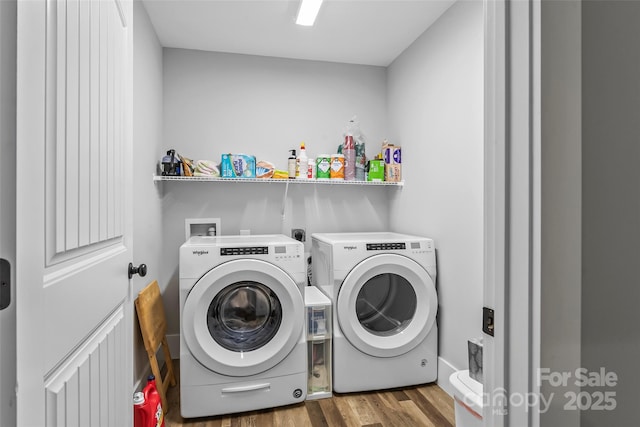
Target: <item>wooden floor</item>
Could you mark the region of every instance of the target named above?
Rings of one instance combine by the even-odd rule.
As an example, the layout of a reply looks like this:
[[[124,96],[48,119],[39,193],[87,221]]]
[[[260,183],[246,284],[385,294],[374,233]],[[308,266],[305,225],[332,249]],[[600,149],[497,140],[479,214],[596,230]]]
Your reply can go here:
[[[299,404],[270,409],[214,417],[183,419],[180,414],[179,385],[168,390],[169,411],[166,416],[166,427],[188,426],[193,427],[239,427],[251,426],[260,427],[280,426],[301,427],[339,426],[354,427],[416,427],[420,426],[433,427],[454,427],[454,410],[452,398],[435,384],[372,392],[341,394],[336,394],[331,398],[307,401]],[[179,361],[175,360],[174,365],[179,382]]]

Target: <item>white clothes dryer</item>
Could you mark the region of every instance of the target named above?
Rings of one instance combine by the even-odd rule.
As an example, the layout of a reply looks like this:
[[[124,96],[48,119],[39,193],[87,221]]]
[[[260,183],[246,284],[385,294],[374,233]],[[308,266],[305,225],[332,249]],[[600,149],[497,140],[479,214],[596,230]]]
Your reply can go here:
[[[333,302],[333,383],[335,392],[351,392],[392,388],[434,382],[437,378],[437,331],[436,316],[438,303],[435,285],[436,267],[434,243],[428,238],[385,232],[367,233],[320,233],[312,235],[312,280]]]
[[[246,236],[192,237],[180,247],[180,314],[181,328],[180,351],[180,404],[182,417],[200,417],[261,409],[305,401],[307,374],[306,359],[307,355],[304,328],[304,303],[302,289],[306,283],[306,269],[303,244],[284,235],[256,235]]]

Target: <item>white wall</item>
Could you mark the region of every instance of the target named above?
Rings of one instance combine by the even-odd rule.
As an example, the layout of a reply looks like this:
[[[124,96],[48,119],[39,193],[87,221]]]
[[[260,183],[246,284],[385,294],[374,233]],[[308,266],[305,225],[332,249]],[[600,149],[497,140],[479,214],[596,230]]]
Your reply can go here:
[[[437,285],[439,296],[439,353],[441,359],[439,381],[448,380],[446,368],[467,369],[467,339],[481,336],[483,261],[483,8],[482,1],[458,1],[388,68],[389,119],[392,126],[390,142],[402,145],[405,187],[393,200],[390,220],[391,230],[428,236],[434,239],[437,251],[438,272]]]
[[[286,170],[288,150],[299,146],[301,141],[306,141],[309,155],[335,152],[347,121],[355,114],[359,116],[363,130],[371,143],[369,151],[387,135],[386,68],[285,59],[178,49],[165,49],[165,115],[164,140],[166,148],[175,148],[189,158],[220,160],[220,154],[229,152],[254,154],[260,160],[271,160],[278,168]]]
[[[162,75],[162,49],[142,2],[138,0],[134,2],[134,45],[133,144],[134,166],[133,177],[134,229],[133,262],[137,265],[144,262],[148,267],[147,277],[142,278],[136,275],[133,280],[135,296],[142,288],[155,279],[162,283],[160,279],[162,258],[162,205],[161,194],[153,183],[151,177],[157,163],[156,159],[161,149],[162,139],[163,86]],[[147,373],[148,361],[136,319],[134,325],[134,379],[139,379]]]
[[[209,159],[219,162],[221,154],[227,152],[254,154],[258,160],[270,160],[280,169],[285,169],[289,150],[305,140],[309,155],[335,152],[347,122],[355,113],[359,117],[362,129],[368,139],[367,152],[370,157],[380,150],[381,141],[387,136],[386,68],[173,49],[164,49],[164,149],[173,148],[191,159]],[[171,334],[179,334],[178,275],[178,250],[184,239],[184,218],[216,217],[221,219],[222,234],[237,234],[242,229],[250,229],[252,234],[281,233],[289,234],[292,227],[305,227],[308,235],[314,232],[384,230],[389,228],[388,199],[399,189],[382,187],[290,185],[282,218],[285,184],[243,183],[201,183],[165,182],[157,185],[164,190],[162,210],[163,228],[161,239],[163,250],[162,276]],[[310,251],[310,238],[305,247]]]
[[[12,301],[15,296],[15,214],[15,195],[16,118],[16,1],[0,1],[0,73],[0,232],[0,257],[8,260],[11,266],[11,289]],[[15,366],[16,362],[15,357],[15,304],[13,300],[11,305],[0,312],[0,425],[5,426],[15,425]]]

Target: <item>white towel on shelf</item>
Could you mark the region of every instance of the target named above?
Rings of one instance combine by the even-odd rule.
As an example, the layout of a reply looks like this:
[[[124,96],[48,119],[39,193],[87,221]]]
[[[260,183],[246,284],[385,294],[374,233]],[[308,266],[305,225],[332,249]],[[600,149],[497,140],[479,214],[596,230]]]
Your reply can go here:
[[[220,175],[219,169],[217,165],[213,161],[209,160],[196,160],[195,167],[194,176],[206,176],[219,177]]]

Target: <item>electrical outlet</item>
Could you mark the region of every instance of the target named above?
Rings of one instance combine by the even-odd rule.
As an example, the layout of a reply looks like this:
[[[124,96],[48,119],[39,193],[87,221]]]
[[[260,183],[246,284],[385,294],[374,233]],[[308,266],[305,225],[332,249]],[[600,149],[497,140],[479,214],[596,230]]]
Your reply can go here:
[[[306,233],[304,228],[292,228],[291,231],[291,237],[301,242],[305,242],[306,238]]]

